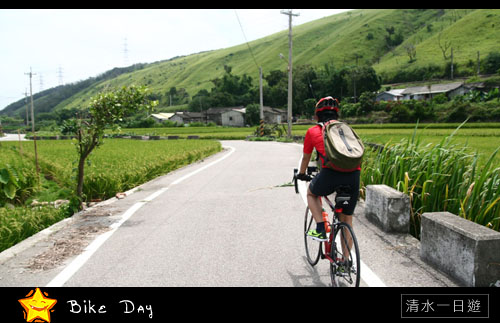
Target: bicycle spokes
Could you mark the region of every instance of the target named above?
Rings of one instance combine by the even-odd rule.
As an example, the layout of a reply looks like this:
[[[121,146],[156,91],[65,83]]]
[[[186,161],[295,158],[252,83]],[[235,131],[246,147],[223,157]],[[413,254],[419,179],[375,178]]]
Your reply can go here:
[[[359,252],[356,239],[353,236],[352,229],[346,223],[341,223],[337,230],[334,244],[332,248],[331,256],[332,260],[330,265],[332,284],[335,286],[359,286],[359,281],[360,277],[359,272]]]

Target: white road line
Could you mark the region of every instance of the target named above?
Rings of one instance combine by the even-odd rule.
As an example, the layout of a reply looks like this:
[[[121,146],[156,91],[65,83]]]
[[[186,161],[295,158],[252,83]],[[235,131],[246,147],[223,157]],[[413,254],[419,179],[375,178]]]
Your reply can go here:
[[[387,287],[379,277],[360,259],[361,273],[361,277],[364,282],[370,287]],[[304,181],[298,181],[298,186],[299,192],[306,206],[308,205],[306,193],[306,185]],[[300,169],[300,162],[299,167]]]
[[[145,204],[152,201],[166,191],[171,185],[175,185],[196,174],[212,166],[225,159],[235,151],[234,147],[227,146],[230,150],[231,151],[218,159],[180,178],[173,182],[168,186],[164,187],[153,193],[141,201],[136,203],[124,212],[120,220],[114,223],[110,226],[111,230],[104,233],[95,238],[94,241],[85,248],[84,252],[77,256],[73,261],[48,283],[46,287],[60,287],[64,285],[90,258],[103,244],[108,239],[112,236],[114,232],[138,210]]]

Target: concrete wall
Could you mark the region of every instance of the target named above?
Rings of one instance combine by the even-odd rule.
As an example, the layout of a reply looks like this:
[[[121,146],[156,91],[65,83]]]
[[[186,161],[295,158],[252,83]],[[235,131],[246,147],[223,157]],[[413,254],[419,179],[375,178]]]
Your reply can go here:
[[[488,287],[500,279],[500,233],[448,212],[436,212],[434,213],[423,213],[421,221],[421,242],[420,257],[425,261],[456,279],[466,286],[480,287]]]
[[[410,224],[410,202],[408,196],[386,185],[367,185],[366,190],[366,198],[365,202],[367,206],[365,211],[367,218],[386,232],[408,233]]]
[[[478,224],[447,212],[423,213],[421,220],[420,258],[430,265],[451,277],[464,286],[473,287],[488,287],[493,285],[500,284],[500,233]],[[396,190],[385,185],[368,185],[366,189],[365,212],[367,218],[388,234],[393,233],[408,233],[410,222],[410,201],[408,196]]]
[[[221,114],[221,124],[224,126],[228,126],[243,127],[245,124],[244,120],[245,114],[241,112],[230,110],[232,111],[228,111]]]

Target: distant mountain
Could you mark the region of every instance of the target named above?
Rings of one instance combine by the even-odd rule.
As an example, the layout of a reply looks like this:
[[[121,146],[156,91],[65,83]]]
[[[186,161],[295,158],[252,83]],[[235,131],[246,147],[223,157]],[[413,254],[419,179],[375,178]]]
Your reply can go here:
[[[496,9],[360,9],[323,18],[294,27],[293,50],[294,66],[308,64],[319,67],[329,64],[340,67],[346,65],[371,65],[385,82],[418,81],[442,74],[446,65],[450,62],[452,47],[455,76],[475,74],[478,51],[482,60],[491,52],[500,52],[500,10]],[[168,93],[171,87],[183,88],[192,96],[202,89],[209,89],[212,85],[211,80],[224,74],[224,65],[232,66],[232,74],[241,75],[245,73],[258,83],[258,66],[262,66],[264,75],[273,70],[286,70],[288,61],[280,59],[280,52],[286,57],[288,52],[288,30],[249,42],[254,58],[246,43],[234,47],[198,53],[149,64],[139,64],[124,68],[116,68],[97,77],[43,91],[34,96],[36,113],[58,111],[84,106],[91,97],[107,86],[119,86],[132,84],[148,86],[156,99],[160,99],[160,106],[168,106]],[[23,117],[25,106],[24,99],[7,106],[0,114]]]

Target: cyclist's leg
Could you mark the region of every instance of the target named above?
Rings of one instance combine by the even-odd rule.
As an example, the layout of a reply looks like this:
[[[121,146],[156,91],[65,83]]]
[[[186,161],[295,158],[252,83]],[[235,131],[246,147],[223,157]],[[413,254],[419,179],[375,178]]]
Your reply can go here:
[[[345,258],[349,258],[350,250],[352,249],[352,245],[353,243],[352,238],[348,232],[347,231],[345,235],[347,242],[347,247],[345,243],[346,242],[343,238],[341,241],[342,245],[342,251]],[[353,228],[352,219],[352,215],[347,215],[343,213],[340,213],[339,216],[340,221],[346,223],[352,228]]]
[[[332,176],[333,174],[332,170],[328,169],[322,168],[320,172],[314,177],[309,186],[307,195],[308,205],[310,209],[314,219],[318,223],[323,222],[322,213],[322,206],[320,198],[322,196],[326,196],[332,194],[334,191],[334,184]]]
[[[322,215],[322,206],[320,198],[316,195],[311,192],[308,188],[307,195],[307,199],[309,208],[316,223],[323,222]]]
[[[353,215],[357,202],[359,195],[360,171],[354,171],[356,172],[338,174],[337,180],[340,185],[345,185],[350,187],[350,199],[347,205],[343,206],[343,212],[339,214],[339,218],[341,222],[347,223],[353,229]],[[349,233],[346,233],[347,247],[344,242],[346,241],[342,240],[342,247],[345,257],[349,256],[349,252],[352,248],[352,238]]]

